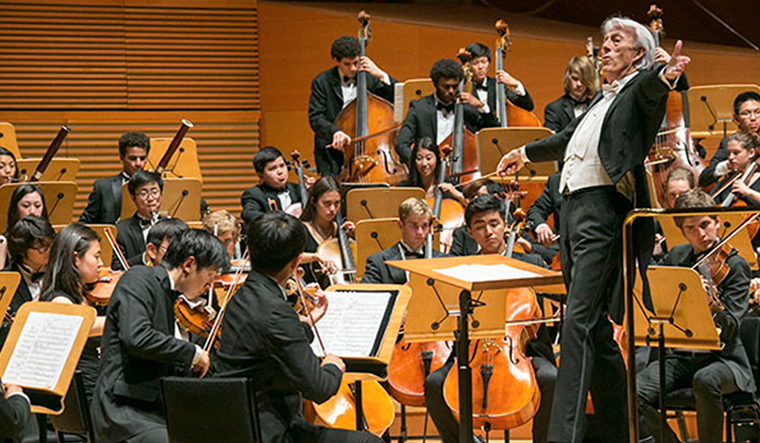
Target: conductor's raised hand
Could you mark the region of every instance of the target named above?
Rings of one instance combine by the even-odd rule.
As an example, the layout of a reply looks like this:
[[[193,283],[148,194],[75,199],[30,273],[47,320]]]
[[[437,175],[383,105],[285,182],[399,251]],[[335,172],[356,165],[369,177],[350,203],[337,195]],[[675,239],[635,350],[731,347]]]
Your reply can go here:
[[[683,43],[680,39],[675,44],[673,52],[664,72],[664,76],[669,80],[674,80],[683,74],[684,70],[691,60],[688,56],[682,55],[681,51]]]
[[[514,149],[502,157],[497,167],[497,175],[502,176],[509,175],[518,172],[524,166],[524,162],[520,153],[520,149]]]

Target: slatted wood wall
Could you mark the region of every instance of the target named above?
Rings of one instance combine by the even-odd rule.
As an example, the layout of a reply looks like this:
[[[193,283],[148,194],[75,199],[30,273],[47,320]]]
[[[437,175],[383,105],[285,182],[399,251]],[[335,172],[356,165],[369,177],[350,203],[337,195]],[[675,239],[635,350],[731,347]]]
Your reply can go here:
[[[0,0],[0,121],[10,121],[16,125],[19,147],[24,157],[40,156],[60,125],[66,123],[73,129],[60,155],[79,158],[83,164],[78,177],[79,192],[75,216],[80,213],[95,179],[112,175],[118,170],[117,139],[127,130],[141,130],[153,137],[172,137],[183,117],[196,124],[188,135],[196,140],[204,179],[203,194],[213,209],[226,209],[239,212],[239,196],[254,181],[251,159],[259,143],[259,71],[257,5],[253,0],[182,1],[176,0],[39,0],[23,1]]]

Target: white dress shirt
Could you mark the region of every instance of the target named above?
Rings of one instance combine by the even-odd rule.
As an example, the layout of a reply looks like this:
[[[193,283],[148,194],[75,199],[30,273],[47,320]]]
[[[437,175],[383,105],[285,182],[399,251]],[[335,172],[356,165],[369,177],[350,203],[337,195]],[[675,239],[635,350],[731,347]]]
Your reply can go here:
[[[346,82],[339,70],[339,74],[341,77],[341,87],[343,103],[343,107],[347,106],[350,102],[356,98],[357,93],[356,78],[350,79]],[[382,77],[379,80],[387,85],[391,85],[390,78],[387,73],[383,73]]]

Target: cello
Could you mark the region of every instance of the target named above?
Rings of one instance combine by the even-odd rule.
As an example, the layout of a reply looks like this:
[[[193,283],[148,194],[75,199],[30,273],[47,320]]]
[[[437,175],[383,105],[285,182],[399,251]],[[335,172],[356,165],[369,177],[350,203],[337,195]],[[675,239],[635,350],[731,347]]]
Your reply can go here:
[[[426,199],[427,203],[432,208],[433,216],[438,222],[442,228],[441,237],[440,241],[446,251],[450,248],[453,236],[453,231],[464,224],[464,210],[460,204],[452,199],[443,199],[443,191],[437,186],[436,185],[434,197]],[[441,148],[441,163],[436,181],[437,185],[444,183],[446,175],[446,171],[449,167],[449,159],[452,151],[451,147],[446,145]],[[432,242],[428,243],[432,248]]]
[[[317,253],[323,260],[330,260],[339,265],[339,269],[337,273],[329,276],[330,284],[352,284],[357,283],[356,278],[356,268],[355,264],[356,248],[355,242],[350,239],[343,228],[344,220],[341,211],[336,213],[337,237],[331,238],[321,243],[317,249]]]
[[[352,137],[352,141],[343,149],[344,159],[343,181],[352,182],[375,183],[386,182],[394,187],[407,178],[407,169],[398,159],[395,152],[396,133],[401,126],[394,121],[393,104],[367,91],[367,73],[359,70],[356,75],[357,98],[344,107],[336,118],[335,125],[342,131]],[[365,47],[371,35],[370,16],[364,11],[359,11],[358,18],[360,23],[359,40],[361,48],[360,57],[365,57]]]
[[[537,116],[532,112],[521,108],[513,104],[506,96],[506,86],[502,83],[496,82],[496,100],[497,116],[502,128],[511,127],[540,127],[541,124]],[[511,49],[510,31],[507,22],[500,19],[495,23],[495,28],[500,37],[497,40],[495,59],[495,68],[496,72],[504,70],[503,64],[507,54]]]

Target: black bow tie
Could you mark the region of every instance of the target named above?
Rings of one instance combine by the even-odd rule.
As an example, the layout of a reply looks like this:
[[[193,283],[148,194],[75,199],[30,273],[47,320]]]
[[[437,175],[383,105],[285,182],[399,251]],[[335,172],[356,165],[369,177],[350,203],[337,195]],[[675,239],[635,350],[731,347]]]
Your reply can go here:
[[[424,252],[411,251],[406,247],[402,245],[403,252],[406,259],[414,258],[421,259],[425,258],[425,256]]]
[[[140,227],[142,228],[153,225],[152,224],[152,221],[149,219],[145,219],[141,217],[137,217],[139,222]]]
[[[487,84],[481,83],[479,84],[474,84],[473,89],[476,90],[480,90],[487,91],[488,89],[486,85]]]
[[[438,102],[436,106],[437,111],[438,110],[443,110],[450,113],[454,110],[455,103],[452,101],[451,103],[445,104]]]
[[[32,282],[35,282],[44,277],[45,273],[46,272],[35,272],[31,274],[31,278]]]
[[[343,76],[343,83],[348,85],[352,84],[356,82],[356,78],[351,78],[347,76]]]

